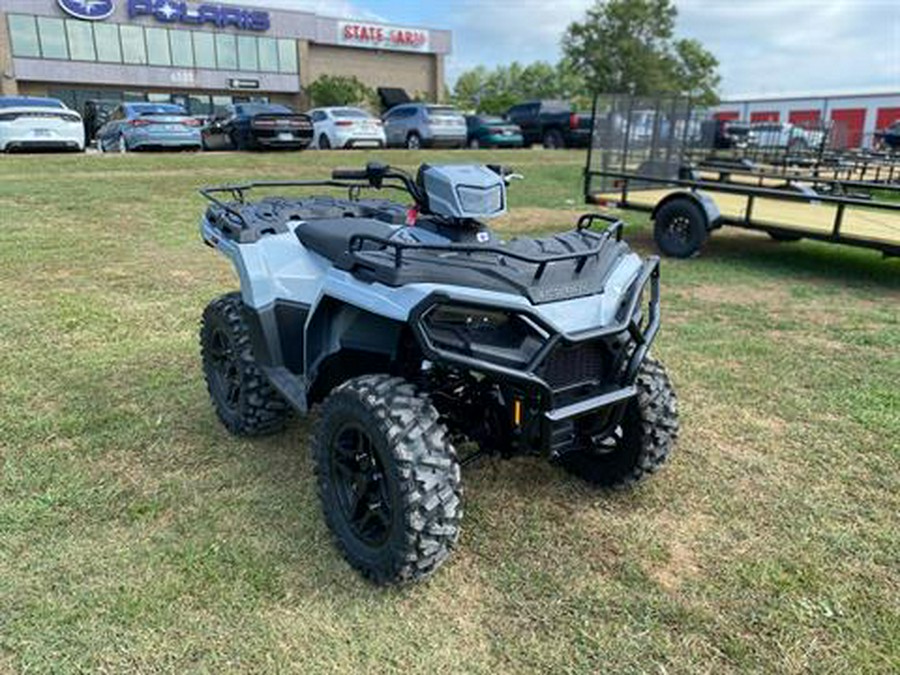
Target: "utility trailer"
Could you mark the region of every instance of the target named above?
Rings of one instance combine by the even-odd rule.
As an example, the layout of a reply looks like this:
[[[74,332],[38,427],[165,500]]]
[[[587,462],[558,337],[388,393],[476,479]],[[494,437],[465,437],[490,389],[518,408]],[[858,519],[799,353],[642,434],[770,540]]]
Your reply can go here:
[[[584,190],[587,203],[649,212],[654,222],[654,236],[658,247],[665,255],[686,258],[697,254],[712,231],[726,225],[765,232],[777,241],[788,242],[805,238],[878,250],[887,256],[900,256],[900,189],[890,183],[816,176],[811,172],[794,171],[794,175],[764,167],[712,164],[703,160],[714,155],[706,112],[692,107],[688,99],[669,97],[642,98],[616,95],[602,95],[595,97],[591,141],[584,178]]]

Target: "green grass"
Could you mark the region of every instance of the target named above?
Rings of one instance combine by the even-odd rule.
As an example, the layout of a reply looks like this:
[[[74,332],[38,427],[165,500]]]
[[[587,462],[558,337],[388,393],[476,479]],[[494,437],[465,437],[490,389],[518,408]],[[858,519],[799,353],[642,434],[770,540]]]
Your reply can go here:
[[[213,417],[198,365],[197,323],[206,301],[236,286],[228,265],[200,243],[195,223],[204,205],[195,188],[228,180],[322,176],[332,166],[354,166],[366,156],[348,153],[0,157],[0,672],[444,672],[477,673],[896,672],[900,665],[900,263],[868,252],[814,243],[777,245],[760,235],[728,229],[716,233],[698,260],[663,262],[664,323],[655,352],[667,362],[680,394],[683,435],[667,470],[629,494],[594,493],[538,459],[485,462],[465,470],[466,513],[462,538],[452,561],[424,585],[388,590],[371,587],[351,571],[332,546],[318,509],[308,451],[309,421],[298,420],[282,436],[251,442],[230,438]],[[470,157],[513,164],[528,177],[512,189],[513,216],[502,223],[508,231],[548,230],[569,223],[580,207],[581,153],[377,153],[399,164]],[[641,217],[630,217],[628,236],[641,250],[651,251],[649,228]]]

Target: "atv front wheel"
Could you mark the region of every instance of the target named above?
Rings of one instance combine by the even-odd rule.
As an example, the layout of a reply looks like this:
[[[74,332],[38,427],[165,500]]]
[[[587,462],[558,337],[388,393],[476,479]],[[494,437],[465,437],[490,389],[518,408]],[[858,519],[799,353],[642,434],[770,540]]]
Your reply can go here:
[[[252,352],[248,329],[243,318],[241,293],[230,293],[211,302],[204,311],[200,335],[203,367],[208,389],[216,412],[223,425],[233,434],[241,436],[259,436],[278,432],[283,428],[290,410],[286,401],[273,389],[257,366]]]
[[[334,391],[324,402],[313,450],[324,517],[347,561],[373,583],[384,584],[417,580],[431,574],[446,560],[458,537],[462,514],[460,469],[454,448],[432,402],[403,379],[382,375],[368,375],[349,380]]]
[[[599,442],[583,439],[585,445],[562,455],[559,462],[567,471],[597,486],[617,488],[627,488],[656,471],[665,463],[675,444],[679,427],[676,395],[664,366],[658,360],[647,357],[639,370],[635,385],[639,394],[629,402],[620,425],[612,436]]]

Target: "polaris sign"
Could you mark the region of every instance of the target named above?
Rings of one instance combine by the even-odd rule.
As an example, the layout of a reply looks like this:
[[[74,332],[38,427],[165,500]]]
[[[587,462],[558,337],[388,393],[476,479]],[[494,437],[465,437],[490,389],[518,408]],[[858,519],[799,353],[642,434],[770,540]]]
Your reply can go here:
[[[61,9],[72,16],[77,18],[92,21],[107,19],[113,12],[115,8],[112,0],[57,0]]]
[[[152,16],[158,21],[165,23],[177,23],[193,25],[201,25],[212,24],[219,28],[233,27],[241,30],[266,31],[272,26],[269,12],[215,4],[197,4],[176,0],[128,0],[128,13],[130,17]]]

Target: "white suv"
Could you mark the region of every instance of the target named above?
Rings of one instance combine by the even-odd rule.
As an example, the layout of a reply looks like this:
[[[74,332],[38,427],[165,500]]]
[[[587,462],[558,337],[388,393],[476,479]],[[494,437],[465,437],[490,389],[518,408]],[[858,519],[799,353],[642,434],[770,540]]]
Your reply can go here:
[[[758,147],[770,147],[787,148],[799,150],[806,149],[814,149],[820,146],[824,139],[825,133],[824,129],[806,129],[790,123],[772,122],[759,122],[750,124],[749,143]]]

